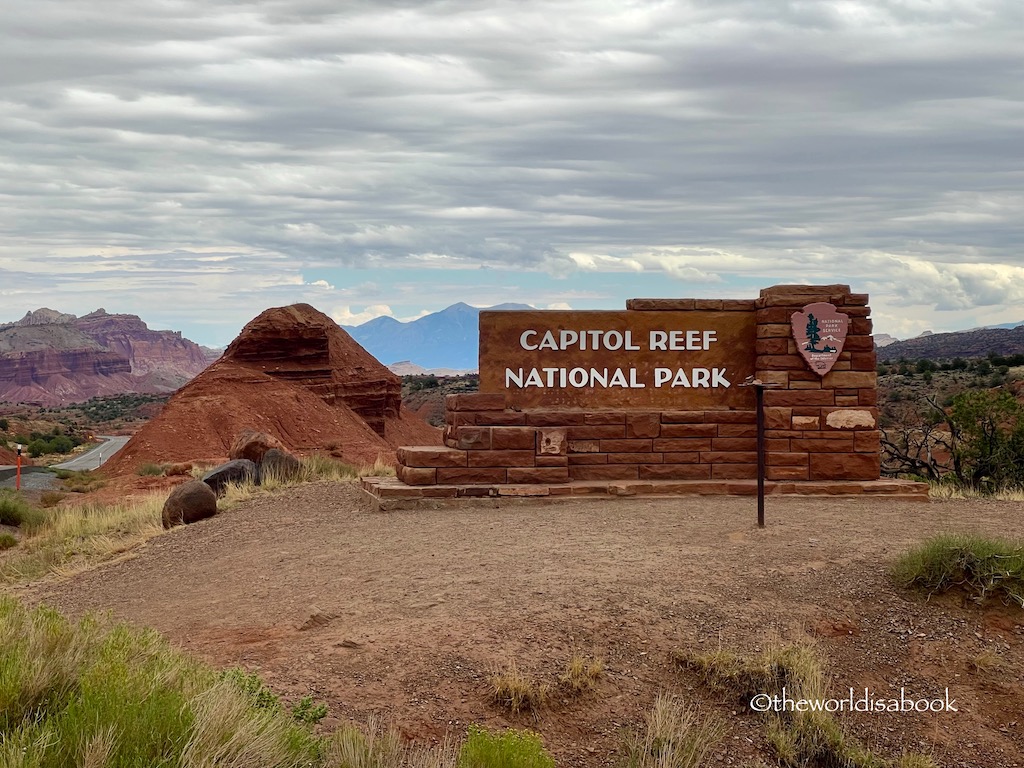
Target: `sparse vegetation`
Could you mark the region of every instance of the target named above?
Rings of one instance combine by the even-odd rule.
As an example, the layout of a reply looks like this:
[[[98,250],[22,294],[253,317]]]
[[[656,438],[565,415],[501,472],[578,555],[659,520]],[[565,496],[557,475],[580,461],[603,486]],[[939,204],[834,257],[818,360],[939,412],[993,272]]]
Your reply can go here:
[[[627,735],[624,746],[626,768],[701,768],[725,735],[725,724],[716,716],[705,716],[692,707],[685,706],[681,700],[675,697],[659,695],[652,710],[646,715],[644,732]]]
[[[889,474],[916,475],[934,483],[991,494],[1024,488],[1024,407],[1008,390],[968,390],[952,396],[946,405],[941,405],[933,394],[907,402],[897,418],[890,417],[883,435],[883,470]]]
[[[4,551],[17,546],[18,540],[10,533],[5,532],[0,534],[0,551]]]
[[[58,469],[54,472],[62,482],[62,488],[67,491],[73,493],[88,493],[99,489],[105,486],[106,482],[101,475],[93,471],[75,471]]]
[[[533,680],[521,672],[513,660],[504,670],[492,674],[488,680],[490,687],[490,698],[497,705],[515,714],[522,712],[539,710],[546,701],[550,692],[550,685]]]
[[[812,647],[806,644],[778,645],[773,643],[757,656],[745,657],[723,650],[707,653],[678,652],[674,658],[681,667],[698,672],[709,682],[735,694],[746,704],[756,695],[781,696],[784,687],[789,698],[796,700],[822,701],[828,698],[828,684],[823,665]],[[934,768],[932,761],[924,755],[908,754],[891,761],[875,755],[856,740],[846,735],[833,715],[823,710],[809,708],[801,711],[768,712],[767,737],[780,764],[789,768],[802,768],[806,766],[841,766],[845,768],[902,768],[915,765]]]
[[[164,467],[161,465],[153,463],[144,463],[137,470],[137,474],[141,476],[162,476],[164,473]]]
[[[285,714],[255,707],[245,693],[206,667],[174,649],[156,633],[88,618],[74,625],[49,608],[27,609],[10,598],[0,598],[0,725],[4,734],[0,755],[2,764],[56,768],[72,765],[115,767],[128,766],[294,766],[321,765],[319,740]]]
[[[460,751],[457,766],[461,768],[554,768],[554,760],[545,750],[539,735],[530,731],[510,729],[500,733],[493,733],[477,726],[470,725],[467,738]]]
[[[1024,607],[1024,543],[967,534],[949,534],[933,538],[902,556],[892,570],[892,578],[899,586],[926,590],[931,593],[961,588],[979,601],[994,597]]]
[[[30,511],[31,525],[22,527],[26,534],[17,551],[0,562],[0,581],[9,583],[39,577],[51,572],[67,572],[69,568],[103,561],[126,551],[149,538],[163,532],[160,515],[164,500],[162,493],[130,498],[116,504],[102,505],[62,506],[43,512],[38,510]]]
[[[47,607],[28,608],[10,597],[1,597],[0,608],[0,765],[53,768],[77,765],[99,768],[197,768],[214,765],[253,768],[528,768],[554,768],[554,762],[535,733],[515,730],[493,733],[473,725],[460,751],[449,739],[435,748],[406,744],[397,732],[372,719],[365,729],[346,724],[327,737],[315,736],[310,728],[323,710],[305,698],[289,711],[258,677],[237,669],[219,673],[174,648],[156,632],[89,616],[74,624]]]
[[[46,519],[46,515],[40,510],[33,507],[22,497],[12,492],[4,490],[0,492],[0,524],[20,527],[25,533],[30,534],[39,529]]]
[[[41,494],[40,501],[40,506],[44,508],[52,508],[58,505],[66,496],[66,494],[55,491],[46,491]]]
[[[406,743],[393,727],[384,727],[378,719],[372,717],[364,728],[345,723],[326,740],[324,765],[333,768],[455,768],[458,760],[458,747],[451,741],[446,739],[438,747],[425,747]]]
[[[279,697],[269,689],[258,675],[246,672],[239,668],[231,668],[221,673],[220,678],[234,686],[248,698],[253,707],[279,714],[286,712]],[[319,723],[327,714],[327,705],[320,703],[314,703],[311,697],[305,696],[291,710],[291,716],[296,722],[312,725]]]
[[[562,690],[572,695],[581,695],[595,689],[599,683],[604,673],[604,665],[603,660],[596,658],[589,658],[578,652],[573,654],[559,680],[559,684]]]

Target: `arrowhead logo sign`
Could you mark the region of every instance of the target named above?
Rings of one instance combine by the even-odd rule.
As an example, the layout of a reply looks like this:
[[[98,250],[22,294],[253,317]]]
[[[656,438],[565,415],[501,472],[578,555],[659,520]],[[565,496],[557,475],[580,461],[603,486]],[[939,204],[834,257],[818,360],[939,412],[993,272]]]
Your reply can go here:
[[[847,336],[850,320],[848,315],[840,313],[834,305],[829,303],[820,302],[807,305],[800,311],[793,314],[791,320],[793,335],[799,351],[812,371],[823,377],[831,370],[841,353]]]

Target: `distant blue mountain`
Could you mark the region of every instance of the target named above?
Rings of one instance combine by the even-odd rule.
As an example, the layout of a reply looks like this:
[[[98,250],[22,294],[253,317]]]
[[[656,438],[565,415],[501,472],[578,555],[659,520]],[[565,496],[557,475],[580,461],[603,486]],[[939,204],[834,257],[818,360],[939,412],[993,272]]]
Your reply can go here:
[[[342,326],[354,339],[375,357],[386,365],[401,361],[409,361],[425,368],[477,369],[478,365],[479,309],[460,302],[440,311],[406,323],[385,316],[379,317],[357,326]],[[517,310],[534,309],[529,305],[507,303],[488,308],[500,310]]]
[[[1013,329],[1019,326],[1024,325],[1024,321],[1018,321],[1020,322],[1015,322],[1000,324],[999,325],[985,326],[988,328],[998,328]]]

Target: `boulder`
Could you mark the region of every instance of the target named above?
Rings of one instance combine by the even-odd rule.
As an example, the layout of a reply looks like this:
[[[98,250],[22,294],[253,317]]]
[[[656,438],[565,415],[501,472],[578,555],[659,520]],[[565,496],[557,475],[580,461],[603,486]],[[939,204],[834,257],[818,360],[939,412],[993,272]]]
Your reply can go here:
[[[230,460],[245,459],[260,465],[265,455],[271,449],[287,452],[286,447],[276,438],[266,433],[252,430],[245,430],[237,435],[230,448],[229,455]]]
[[[177,525],[191,523],[214,516],[217,511],[217,499],[216,495],[209,485],[199,480],[191,480],[174,489],[165,502],[162,513],[163,528],[170,528]]]
[[[295,456],[285,451],[273,448],[266,452],[260,465],[260,478],[273,478],[279,481],[289,481],[298,476],[302,468],[301,464]]]
[[[222,495],[226,486],[231,483],[243,484],[249,482],[259,484],[259,470],[257,464],[247,459],[237,459],[223,464],[207,472],[202,478],[202,482],[206,483],[218,496]]]

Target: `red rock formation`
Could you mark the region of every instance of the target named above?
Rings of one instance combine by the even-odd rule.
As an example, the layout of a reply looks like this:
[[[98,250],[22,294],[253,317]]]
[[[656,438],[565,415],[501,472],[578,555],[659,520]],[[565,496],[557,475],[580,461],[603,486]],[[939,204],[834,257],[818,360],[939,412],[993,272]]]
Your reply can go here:
[[[162,393],[175,390],[206,367],[206,357],[199,346],[171,331],[151,331],[138,317],[131,315],[109,315],[102,310],[80,318],[44,309],[30,313],[19,322],[0,327],[0,400],[37,403],[52,406],[130,392]]]
[[[173,396],[159,415],[143,427],[107,467],[109,474],[131,474],[140,464],[202,460],[219,462],[228,456],[234,438],[246,428],[265,432],[279,439],[287,449],[298,453],[327,452],[355,465],[369,464],[379,459],[393,464],[397,444],[441,444],[441,432],[401,408],[399,380],[327,316],[304,304],[268,310],[247,325],[221,358]]]
[[[357,413],[377,434],[384,435],[386,419],[397,418],[401,403],[401,380],[367,352],[330,318],[307,304],[299,304],[286,307],[269,309],[248,324],[227,349],[223,357],[271,376],[301,384],[329,404],[339,400]]]
[[[127,357],[131,365],[131,373],[138,377],[149,377],[154,385],[166,380],[171,389],[176,389],[206,368],[208,364],[206,356],[201,347],[193,342],[183,338],[179,331],[153,331],[137,316],[120,314],[110,315],[102,309],[73,321],[73,325],[104,347]]]

